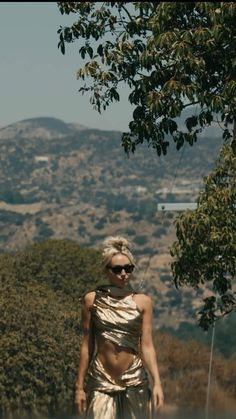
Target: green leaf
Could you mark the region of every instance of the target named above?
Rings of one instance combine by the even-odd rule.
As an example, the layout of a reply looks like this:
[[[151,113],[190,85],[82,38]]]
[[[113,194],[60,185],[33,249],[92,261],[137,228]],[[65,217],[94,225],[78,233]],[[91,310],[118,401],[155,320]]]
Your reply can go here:
[[[75,13],[75,23],[70,27],[61,27],[58,31],[60,41],[57,46],[65,55],[65,44],[74,42],[78,43],[81,57],[85,58],[87,53],[90,60],[78,73],[79,82],[88,78],[89,89],[79,86],[78,91],[83,93],[90,92],[92,98],[97,86],[109,96],[109,89],[114,87],[110,94],[109,101],[105,98],[97,105],[97,110],[106,109],[113,100],[119,100],[119,89],[122,83],[127,86],[127,96],[130,103],[142,109],[145,116],[145,123],[130,124],[130,134],[136,138],[138,145],[145,140],[149,145],[152,141],[160,145],[157,153],[166,153],[166,148],[161,146],[161,142],[171,135],[179,150],[186,141],[193,146],[201,131],[198,125],[203,129],[213,123],[213,114],[217,113],[224,123],[226,131],[222,130],[222,141],[228,139],[230,126],[234,121],[236,113],[235,48],[235,25],[234,21],[236,6],[233,2],[226,3],[200,2],[183,2],[177,3],[164,2],[154,3],[146,2],[142,5],[136,2],[129,3],[129,7],[123,2],[106,2],[97,7],[95,2],[85,2],[71,3],[58,3],[59,10],[63,14]],[[186,125],[189,132],[177,131],[177,126],[166,122],[182,116],[187,106],[196,106],[195,116],[187,119]],[[135,116],[136,123],[139,117],[137,112]],[[91,104],[96,106],[93,98]]]

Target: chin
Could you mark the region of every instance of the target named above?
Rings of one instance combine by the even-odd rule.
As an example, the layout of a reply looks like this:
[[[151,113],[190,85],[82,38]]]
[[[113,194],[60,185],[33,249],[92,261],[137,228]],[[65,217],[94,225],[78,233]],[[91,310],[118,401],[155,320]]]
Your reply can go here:
[[[128,283],[128,281],[123,281],[125,282],[114,283],[110,284],[112,285],[119,288],[124,288]]]
[[[119,285],[117,285],[121,288],[125,287],[128,283],[128,281],[125,281],[123,282]]]

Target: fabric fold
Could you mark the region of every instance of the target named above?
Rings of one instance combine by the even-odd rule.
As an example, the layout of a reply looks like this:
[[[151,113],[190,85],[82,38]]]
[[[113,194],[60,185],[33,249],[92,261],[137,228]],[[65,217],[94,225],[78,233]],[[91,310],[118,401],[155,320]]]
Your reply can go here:
[[[109,287],[102,287],[96,290],[96,297],[93,304],[92,311],[92,327],[94,338],[94,348],[87,374],[87,380],[85,388],[87,395],[87,406],[86,419],[151,419],[151,402],[148,375],[143,365],[140,353],[142,319],[142,315],[133,299],[133,294],[132,290],[123,290],[124,296],[114,297],[114,286],[112,291]],[[97,339],[101,345],[102,340],[109,341],[133,354],[132,361],[128,368],[117,377],[113,378],[104,367],[98,356],[97,349]]]

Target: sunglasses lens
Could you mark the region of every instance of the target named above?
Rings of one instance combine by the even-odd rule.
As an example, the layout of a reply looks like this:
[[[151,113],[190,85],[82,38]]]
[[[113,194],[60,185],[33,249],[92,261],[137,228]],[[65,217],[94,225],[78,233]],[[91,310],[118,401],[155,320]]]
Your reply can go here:
[[[132,265],[127,265],[129,264],[122,266],[118,265],[111,267],[110,266],[111,271],[115,274],[120,274],[122,271],[124,269],[126,273],[132,273],[134,268],[134,266]]]
[[[128,265],[124,266],[124,268],[127,274],[128,273],[132,273],[132,272],[134,268],[134,266],[132,265]]]
[[[116,274],[120,274],[122,270],[123,269],[119,266],[115,266],[111,268],[112,272]]]

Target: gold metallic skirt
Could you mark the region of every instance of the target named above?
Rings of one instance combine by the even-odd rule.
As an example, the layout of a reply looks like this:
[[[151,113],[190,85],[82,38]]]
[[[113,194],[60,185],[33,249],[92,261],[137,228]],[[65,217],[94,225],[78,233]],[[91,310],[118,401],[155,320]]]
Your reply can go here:
[[[90,366],[88,371],[86,387],[87,399],[87,409],[85,419],[151,419],[151,400],[147,374],[144,368],[141,359],[136,353],[133,357],[133,361],[129,368],[120,375],[119,379],[114,380],[104,368],[100,360],[95,357]]]

